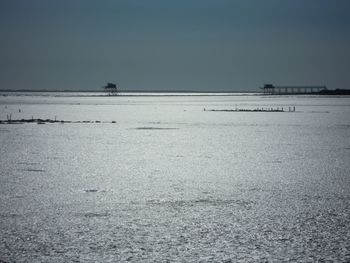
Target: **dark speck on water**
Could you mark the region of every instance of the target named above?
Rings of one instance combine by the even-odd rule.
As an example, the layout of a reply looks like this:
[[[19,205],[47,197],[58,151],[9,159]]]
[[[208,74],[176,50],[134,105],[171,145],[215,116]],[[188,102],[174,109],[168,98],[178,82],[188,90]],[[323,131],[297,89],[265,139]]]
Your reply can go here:
[[[83,190],[87,193],[94,193],[99,191],[96,189],[85,189],[87,190]]]
[[[34,169],[28,168],[30,169],[25,169],[22,171],[35,172],[45,172],[45,170],[43,169]]]

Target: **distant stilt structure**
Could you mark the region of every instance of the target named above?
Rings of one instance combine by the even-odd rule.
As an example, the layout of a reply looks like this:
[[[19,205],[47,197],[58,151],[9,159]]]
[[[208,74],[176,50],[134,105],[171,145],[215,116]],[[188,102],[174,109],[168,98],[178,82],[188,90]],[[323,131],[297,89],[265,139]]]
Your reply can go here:
[[[274,94],[275,92],[275,86],[274,86],[271,84],[265,84],[263,88],[260,89],[263,89],[264,94]]]
[[[112,83],[107,83],[107,85],[103,87],[106,93],[110,96],[114,96],[118,95],[118,89],[116,84]]]

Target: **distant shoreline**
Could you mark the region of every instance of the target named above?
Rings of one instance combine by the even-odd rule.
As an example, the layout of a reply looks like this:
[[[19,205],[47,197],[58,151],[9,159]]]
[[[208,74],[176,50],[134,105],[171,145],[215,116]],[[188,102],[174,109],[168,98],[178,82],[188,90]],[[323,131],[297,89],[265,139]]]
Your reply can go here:
[[[180,90],[170,91],[168,90],[164,91],[160,90],[149,90],[147,91],[137,90],[119,91],[118,94],[114,96],[131,96],[153,96],[156,94],[164,94],[164,96],[181,96],[185,95],[190,96],[230,96],[247,95],[270,96],[292,96],[303,95],[310,96],[314,95],[327,96],[350,96],[350,89],[336,89],[334,90],[323,90],[319,92],[294,94],[293,93],[279,94],[272,94],[264,93],[260,91],[196,91],[186,91]],[[96,96],[109,96],[107,95],[98,95],[106,92],[102,90],[41,90],[19,89],[15,90],[5,89],[0,89],[1,93],[49,93],[96,93]]]
[[[259,91],[256,92],[254,91],[197,91],[177,90],[150,90],[144,91],[146,90],[120,90],[122,91],[118,91],[118,93],[263,93]],[[40,90],[20,89],[13,90],[7,89],[0,89],[0,92],[57,92],[78,93],[103,93],[106,91],[102,90]]]

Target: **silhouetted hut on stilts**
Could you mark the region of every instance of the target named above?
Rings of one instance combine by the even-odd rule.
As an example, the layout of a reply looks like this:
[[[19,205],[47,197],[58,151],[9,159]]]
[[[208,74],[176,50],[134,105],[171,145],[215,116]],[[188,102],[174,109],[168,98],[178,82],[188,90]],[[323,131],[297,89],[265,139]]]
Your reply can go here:
[[[109,96],[113,96],[114,94],[114,96],[118,95],[118,89],[116,84],[112,83],[107,83],[107,85],[103,87],[105,91]]]

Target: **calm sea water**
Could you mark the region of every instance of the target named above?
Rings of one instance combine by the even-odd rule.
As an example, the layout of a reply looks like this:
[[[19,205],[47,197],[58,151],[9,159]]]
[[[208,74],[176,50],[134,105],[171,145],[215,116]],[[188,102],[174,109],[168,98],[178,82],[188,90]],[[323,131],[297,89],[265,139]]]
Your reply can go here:
[[[101,123],[29,124],[0,124],[0,262],[115,262],[119,261],[144,262],[295,262],[330,261],[346,262],[350,260],[350,97],[229,95],[219,96],[186,96],[182,93],[177,96],[132,96],[104,97],[91,94],[15,94],[0,96],[0,119],[4,120],[11,114],[12,119],[32,118],[55,119],[70,121],[101,121]],[[210,112],[202,109],[236,109],[269,108],[296,108],[296,112]]]

